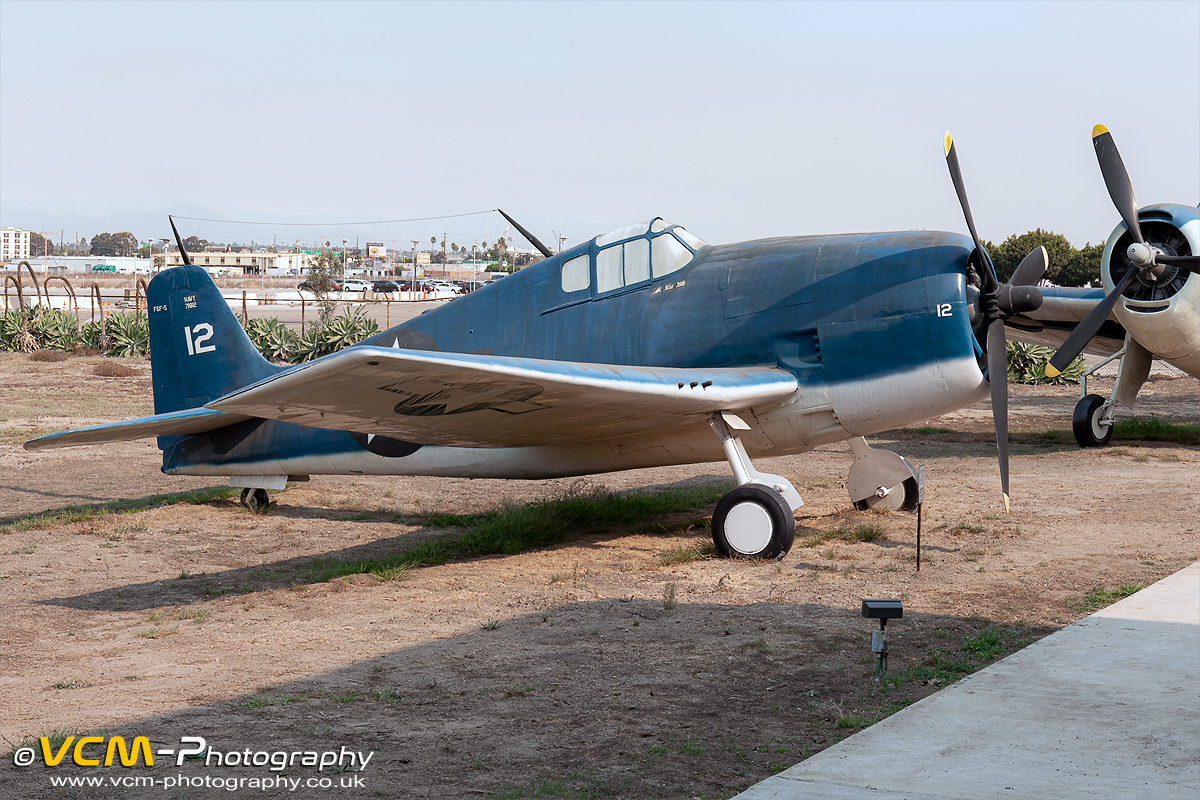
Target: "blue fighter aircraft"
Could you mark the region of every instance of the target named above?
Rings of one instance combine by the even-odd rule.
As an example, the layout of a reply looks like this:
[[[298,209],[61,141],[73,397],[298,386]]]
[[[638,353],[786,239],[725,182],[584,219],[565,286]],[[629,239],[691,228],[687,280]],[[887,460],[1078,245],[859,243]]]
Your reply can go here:
[[[248,506],[261,506],[289,480],[316,474],[386,474],[537,479],[667,465],[729,460],[738,485],[717,503],[711,527],[718,552],[731,557],[775,557],[790,549],[800,495],[787,479],[755,470],[752,459],[799,453],[847,439],[855,459],[847,479],[852,501],[871,507],[914,508],[921,492],[921,473],[899,455],[868,447],[863,437],[971,405],[991,393],[997,430],[1004,501],[1008,504],[1005,318],[1037,310],[1045,250],[1032,252],[1009,283],[1000,285],[974,228],[949,133],[945,153],[971,233],[905,232],[788,237],[713,246],[661,218],[628,226],[554,255],[523,229],[546,260],[344,350],[296,367],[273,366],[255,349],[206,272],[188,263],[156,275],[147,292],[155,415],[51,435],[26,443],[28,450],[157,436],[167,474],[229,476]]]

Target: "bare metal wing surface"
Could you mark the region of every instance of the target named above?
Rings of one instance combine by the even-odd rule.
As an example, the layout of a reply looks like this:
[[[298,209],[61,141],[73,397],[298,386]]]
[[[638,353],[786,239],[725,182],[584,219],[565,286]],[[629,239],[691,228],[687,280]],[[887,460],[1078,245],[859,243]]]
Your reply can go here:
[[[114,423],[109,423],[56,433],[29,441],[24,445],[27,450],[38,450],[121,441],[129,441],[143,438],[208,432],[248,419],[248,416],[202,408],[160,414]]]
[[[1041,291],[1043,301],[1041,307],[1006,321],[1006,336],[1012,340],[1056,348],[1060,346],[1070,333],[1104,297],[1104,290],[1099,288],[1043,287]],[[1112,355],[1124,345],[1125,331],[1113,313],[1086,348],[1086,352],[1102,355]]]
[[[713,412],[742,410],[782,401],[798,390],[797,377],[781,369],[765,367],[672,369],[370,347],[359,347],[337,353],[219,398],[206,406],[212,410],[313,426],[389,436],[420,444],[466,447],[517,447],[597,440],[699,422]]]

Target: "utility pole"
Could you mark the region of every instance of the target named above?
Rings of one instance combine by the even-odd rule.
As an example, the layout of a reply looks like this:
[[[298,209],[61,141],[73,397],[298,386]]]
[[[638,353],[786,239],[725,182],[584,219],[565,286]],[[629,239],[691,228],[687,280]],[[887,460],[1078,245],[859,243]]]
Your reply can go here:
[[[412,278],[415,282],[417,278],[417,252],[416,248],[419,240],[410,240],[413,246],[412,251],[412,261],[413,267],[412,266],[413,273]]]

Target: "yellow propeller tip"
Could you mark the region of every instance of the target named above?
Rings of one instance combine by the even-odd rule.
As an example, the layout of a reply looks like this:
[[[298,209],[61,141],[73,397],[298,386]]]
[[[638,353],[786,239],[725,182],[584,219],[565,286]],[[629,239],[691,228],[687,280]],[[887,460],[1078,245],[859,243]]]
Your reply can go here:
[[[1002,493],[1003,495],[1005,509],[1005,513],[1008,514],[1010,513],[1010,496],[1006,493]]]
[[[944,155],[948,155],[953,144],[951,133],[947,131],[944,137]]]
[[[1092,138],[1098,137],[1106,133],[1108,133],[1108,129],[1104,126],[1100,124],[1094,126],[1092,133]]]
[[[1052,365],[1048,363],[1045,370],[1046,376],[1050,378],[1054,378],[1060,375],[1061,371]]]

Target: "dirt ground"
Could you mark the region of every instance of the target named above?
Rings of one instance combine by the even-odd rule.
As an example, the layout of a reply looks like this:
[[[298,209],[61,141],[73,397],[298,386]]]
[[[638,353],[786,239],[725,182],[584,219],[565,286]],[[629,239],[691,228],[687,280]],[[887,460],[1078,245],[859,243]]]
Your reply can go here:
[[[55,733],[147,736],[155,749],[181,749],[180,737],[204,737],[212,751],[375,751],[365,769],[317,768],[292,759],[284,778],[329,780],[331,788],[242,789],[263,796],[723,798],[736,793],[1008,652],[1091,612],[1090,592],[1152,582],[1200,558],[1200,447],[1121,442],[1100,451],[1039,443],[1029,432],[1069,428],[1077,388],[1012,387],[1013,513],[1003,516],[987,403],[872,440],[928,468],[921,571],[915,572],[915,515],[852,511],[844,487],[850,456],[843,444],[760,464],[793,480],[807,504],[798,511],[797,547],[777,563],[667,557],[709,539],[701,514],[649,520],[634,530],[578,534],[555,548],[412,570],[395,581],[364,574],[319,583],[308,577],[312,562],[375,557],[444,532],[423,525],[427,512],[465,513],[562,494],[574,481],[521,482],[321,476],[271,496],[278,503],[266,517],[247,513],[232,498],[203,503],[146,504],[131,513],[68,516],[44,525],[29,515],[220,485],[214,479],[162,476],[154,441],[29,453],[20,443],[48,431],[151,413],[148,364],[128,359],[141,374],[126,378],[97,377],[94,357],[47,364],[0,353],[0,753],[9,754],[24,741]],[[0,764],[0,797],[210,797],[225,791],[215,780],[276,777],[274,770],[157,756],[153,768],[15,766],[8,754]],[[615,490],[729,483],[728,465],[712,464],[595,476],[590,483]],[[1200,382],[1183,378],[1150,381],[1142,391],[1137,415],[1200,423]],[[863,597],[901,597],[905,618],[889,625],[891,681],[874,682],[869,623],[858,612]],[[53,787],[52,776],[152,777],[153,789]],[[822,531],[866,524],[883,526],[876,541],[801,543]],[[178,777],[208,783],[179,789]]]

